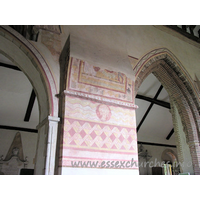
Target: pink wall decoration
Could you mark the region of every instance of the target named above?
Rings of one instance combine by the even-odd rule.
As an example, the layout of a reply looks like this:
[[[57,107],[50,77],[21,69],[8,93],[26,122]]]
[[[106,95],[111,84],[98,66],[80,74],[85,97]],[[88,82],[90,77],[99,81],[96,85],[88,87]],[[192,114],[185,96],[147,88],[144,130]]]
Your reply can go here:
[[[85,149],[97,151],[101,151],[106,150],[104,151],[131,153],[135,153],[137,152],[136,147],[136,142],[137,144],[136,138],[135,129],[131,128],[111,125],[107,124],[92,122],[90,121],[66,118],[64,126],[65,126],[64,132],[63,147],[65,147]]]
[[[133,103],[133,82],[122,73],[112,71],[91,65],[87,62],[71,57],[69,65],[67,83],[67,87],[65,93],[65,107],[63,134],[61,145],[60,166],[65,167],[71,166],[71,161],[90,161],[95,160],[99,162],[103,160],[112,161],[129,161],[133,159],[138,162],[137,153],[137,139],[135,123],[135,110],[136,106]],[[133,168],[137,168],[135,165]]]
[[[99,104],[96,109],[96,113],[98,117],[101,121],[108,121],[111,117],[111,111],[108,105],[100,104]]]
[[[109,102],[113,102],[127,106],[135,106],[133,102],[133,82],[129,77],[128,79],[124,73],[111,71],[107,69],[102,69],[98,67],[92,65],[85,61],[80,60],[75,58],[71,58],[68,71],[67,86],[67,90],[68,94],[81,95],[85,97],[91,97],[100,100],[106,99]]]

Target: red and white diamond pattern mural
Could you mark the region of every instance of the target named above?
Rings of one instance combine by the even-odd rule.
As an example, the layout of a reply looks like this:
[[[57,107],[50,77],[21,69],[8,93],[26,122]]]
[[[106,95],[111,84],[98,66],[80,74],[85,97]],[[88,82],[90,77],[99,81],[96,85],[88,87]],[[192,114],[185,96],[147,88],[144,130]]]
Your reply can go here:
[[[64,136],[63,147],[67,147],[86,148],[97,150],[110,150],[130,152],[136,152],[136,133],[134,129],[132,128],[118,126],[93,122],[85,121],[74,119],[66,118],[65,121]]]

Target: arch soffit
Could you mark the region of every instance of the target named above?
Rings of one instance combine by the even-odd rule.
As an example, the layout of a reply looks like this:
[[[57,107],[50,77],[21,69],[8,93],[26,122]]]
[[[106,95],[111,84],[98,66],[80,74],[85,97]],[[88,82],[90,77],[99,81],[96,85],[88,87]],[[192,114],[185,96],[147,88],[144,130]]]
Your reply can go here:
[[[47,98],[48,102],[42,102],[42,104],[48,103],[49,105],[48,104],[49,112],[48,110],[49,115],[57,117],[58,115],[58,100],[56,96],[57,92],[55,81],[49,67],[42,56],[41,55],[33,45],[21,35],[10,27],[8,26],[0,26],[0,36],[2,36],[14,44],[18,47],[18,51],[21,50],[25,55],[25,57],[29,59],[37,71],[38,71],[45,90],[47,94]],[[33,84],[35,80],[32,80],[30,74],[26,73],[25,73]],[[10,60],[9,55],[4,54],[9,58]],[[39,95],[36,89],[36,94]],[[20,68],[23,66],[19,66]],[[10,59],[13,60],[13,58]],[[23,67],[22,70],[23,72]]]

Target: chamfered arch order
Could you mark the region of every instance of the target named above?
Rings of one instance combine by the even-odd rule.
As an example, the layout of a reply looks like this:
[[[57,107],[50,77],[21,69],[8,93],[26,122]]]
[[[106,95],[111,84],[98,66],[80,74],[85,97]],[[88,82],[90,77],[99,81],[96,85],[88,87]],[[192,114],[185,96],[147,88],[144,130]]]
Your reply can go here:
[[[200,110],[200,96],[197,89],[192,80],[190,76],[184,68],[178,59],[174,56],[172,52],[165,48],[160,48],[151,51],[141,58],[133,69],[135,74],[135,96],[141,84],[147,76],[151,73],[153,73],[161,83],[168,93],[169,94],[170,100],[174,102],[179,112],[186,136],[187,143],[190,145],[190,150],[193,162],[195,174],[200,174],[200,167],[199,169],[200,161],[199,143],[200,139],[200,118],[199,114]]]
[[[0,26],[0,52],[4,55],[20,68],[28,78],[32,85],[36,94],[38,100],[40,117],[39,121],[42,122],[47,116],[51,116],[58,117],[58,100],[56,96],[57,92],[56,85],[48,65],[47,64],[39,52],[35,48],[32,44],[17,32],[8,26]]]

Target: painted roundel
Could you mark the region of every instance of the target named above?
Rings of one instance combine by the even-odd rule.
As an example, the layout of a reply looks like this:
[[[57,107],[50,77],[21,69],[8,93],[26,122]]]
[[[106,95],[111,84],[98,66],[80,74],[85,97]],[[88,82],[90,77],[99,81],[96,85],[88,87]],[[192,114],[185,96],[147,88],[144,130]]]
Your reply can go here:
[[[104,104],[99,104],[96,109],[96,113],[98,117],[101,121],[105,121],[104,122],[109,120],[111,117],[111,111],[109,107],[110,106],[108,106]]]

